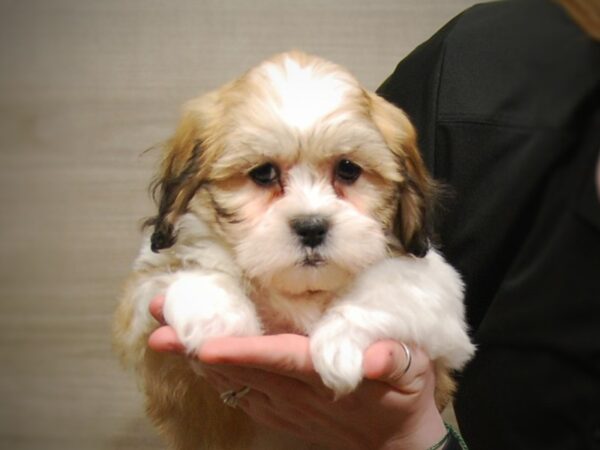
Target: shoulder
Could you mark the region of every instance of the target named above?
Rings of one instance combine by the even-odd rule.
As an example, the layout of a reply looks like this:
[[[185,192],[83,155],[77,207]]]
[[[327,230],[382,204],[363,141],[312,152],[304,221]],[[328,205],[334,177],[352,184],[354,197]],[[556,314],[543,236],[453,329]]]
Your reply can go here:
[[[530,0],[514,1],[507,0],[481,4],[470,8],[455,18],[400,62],[393,74],[385,81],[378,91],[383,97],[405,109],[416,122],[421,132],[433,131],[424,122],[439,120],[489,120],[522,126],[545,127],[558,127],[569,117],[575,104],[598,87],[600,79],[600,45],[586,36],[558,4],[545,0]]]
[[[597,88],[600,80],[600,45],[587,37],[558,4],[545,0],[524,0],[495,2],[476,6],[462,14],[445,38],[442,73],[440,78],[437,120],[487,121],[500,124],[539,128],[555,128],[564,126],[579,103]]]

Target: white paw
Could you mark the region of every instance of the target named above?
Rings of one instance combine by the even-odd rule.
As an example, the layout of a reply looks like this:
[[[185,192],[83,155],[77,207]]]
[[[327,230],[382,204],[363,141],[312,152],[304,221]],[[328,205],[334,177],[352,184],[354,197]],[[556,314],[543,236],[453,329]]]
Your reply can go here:
[[[232,278],[224,274],[216,273],[203,274],[193,273],[180,273],[167,290],[163,313],[166,322],[174,328],[179,339],[184,345],[187,351],[191,353],[196,351],[206,339],[216,337],[261,335],[261,329],[258,317],[252,304],[241,291]]]
[[[324,384],[334,391],[335,397],[338,398],[351,392],[356,388],[363,378],[363,354],[367,347],[375,341],[364,330],[356,326],[340,314],[330,314],[318,324],[310,337],[310,345],[311,355],[314,367],[321,377]]]

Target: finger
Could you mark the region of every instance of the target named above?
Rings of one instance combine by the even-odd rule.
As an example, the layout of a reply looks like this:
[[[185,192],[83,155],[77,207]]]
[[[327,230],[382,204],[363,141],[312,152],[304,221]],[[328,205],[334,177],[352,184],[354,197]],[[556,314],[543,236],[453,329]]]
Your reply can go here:
[[[247,394],[240,398],[238,406],[248,414],[254,421],[292,433],[304,439],[314,436],[315,432],[318,427],[324,428],[320,435],[327,436],[332,434],[331,425],[331,413],[339,416],[344,414],[340,411],[342,406],[331,401],[331,392],[325,397],[319,395],[313,387],[295,379],[255,369],[230,366],[215,366],[217,371],[212,368],[207,370],[209,382],[220,392],[226,392],[230,390],[238,391],[245,387],[250,388]],[[349,424],[337,424],[341,431],[336,441],[343,441],[339,437],[352,438],[356,428]],[[302,420],[296,419],[302,416]]]
[[[183,345],[178,339],[174,329],[168,326],[163,326],[156,329],[149,337],[148,342],[149,347],[155,351],[160,352],[166,352],[185,353],[185,349]]]
[[[251,367],[235,366],[226,365],[224,366],[210,366],[221,378],[227,380],[227,384],[233,384],[239,386],[248,386],[254,390],[262,393],[271,398],[279,404],[299,404],[314,403],[318,399],[330,401],[333,399],[333,393],[321,383],[319,378],[314,380],[311,377],[308,381],[299,376],[291,376],[288,374],[280,374]]]
[[[361,428],[352,423],[339,419],[332,422],[332,417],[343,417],[347,410],[341,402],[332,402],[331,393],[325,399],[305,384],[289,378],[277,375],[267,374],[269,377],[285,379],[287,386],[281,385],[287,389],[271,389],[265,393],[258,389],[252,388],[240,401],[239,406],[251,417],[256,421],[271,427],[275,427],[299,437],[303,440],[314,440],[316,435],[321,436],[319,440],[329,448],[355,448],[360,440],[361,432],[356,432]],[[359,448],[370,448],[366,445]],[[302,416],[302,420],[296,419]],[[298,383],[297,387],[292,385]]]
[[[306,419],[307,415],[303,405],[311,406],[318,404],[319,398],[310,386],[296,379],[275,374],[257,369],[232,366],[204,366],[204,375],[206,379],[220,394],[231,390],[238,391],[249,387],[249,392],[240,399],[240,406],[251,404],[253,408],[260,404],[269,409],[277,411],[277,415],[297,417],[300,413]],[[298,408],[303,409],[302,413]]]
[[[152,300],[149,306],[149,310],[151,314],[157,321],[163,325],[167,324],[166,323],[163,314],[163,309],[165,297],[161,295],[159,295]]]
[[[320,383],[320,379],[314,370],[310,354],[308,337],[290,334],[248,337],[231,337],[214,339],[206,342],[198,352],[198,359],[207,364],[244,366],[291,377],[313,384]]]
[[[220,393],[232,390],[237,391],[249,387],[251,396],[259,396],[272,407],[274,402],[279,405],[289,406],[316,397],[309,386],[296,379],[263,371],[259,369],[231,366],[203,366],[203,373],[206,380]]]
[[[371,346],[365,351],[363,367],[365,378],[375,380],[382,381],[397,389],[401,390],[412,385],[415,379],[419,377],[427,371],[430,362],[427,356],[421,349],[409,346],[409,355],[401,344],[394,341],[379,341]]]

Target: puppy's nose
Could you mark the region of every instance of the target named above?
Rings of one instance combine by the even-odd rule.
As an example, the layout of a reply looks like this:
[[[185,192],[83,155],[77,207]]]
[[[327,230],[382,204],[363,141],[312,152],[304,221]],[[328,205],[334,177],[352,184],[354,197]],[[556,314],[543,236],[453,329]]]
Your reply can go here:
[[[294,218],[290,220],[290,226],[297,235],[304,246],[313,248],[318,246],[323,243],[329,228],[329,221],[325,218],[319,215],[302,215]]]

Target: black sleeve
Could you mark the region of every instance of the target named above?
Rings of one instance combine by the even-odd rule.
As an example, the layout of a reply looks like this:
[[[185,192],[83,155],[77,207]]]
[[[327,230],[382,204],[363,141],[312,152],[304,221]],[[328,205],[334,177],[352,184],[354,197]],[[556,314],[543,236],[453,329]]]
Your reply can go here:
[[[463,276],[467,285],[466,302],[468,319],[478,350],[460,381],[455,409],[470,450],[600,448],[600,370],[600,206],[594,184],[594,168],[600,152],[600,44],[588,38],[556,3],[542,0],[492,2],[468,10],[402,61],[377,92],[407,112],[417,127],[422,154],[431,172],[448,185],[454,196],[445,206],[439,230],[442,251]]]
[[[429,40],[418,47],[408,56],[398,64],[394,71],[377,90],[378,94],[405,111],[413,123],[417,131],[419,147],[424,160],[430,172],[435,176],[435,145],[437,109],[437,99],[444,55],[445,40],[459,18],[455,18]]]

